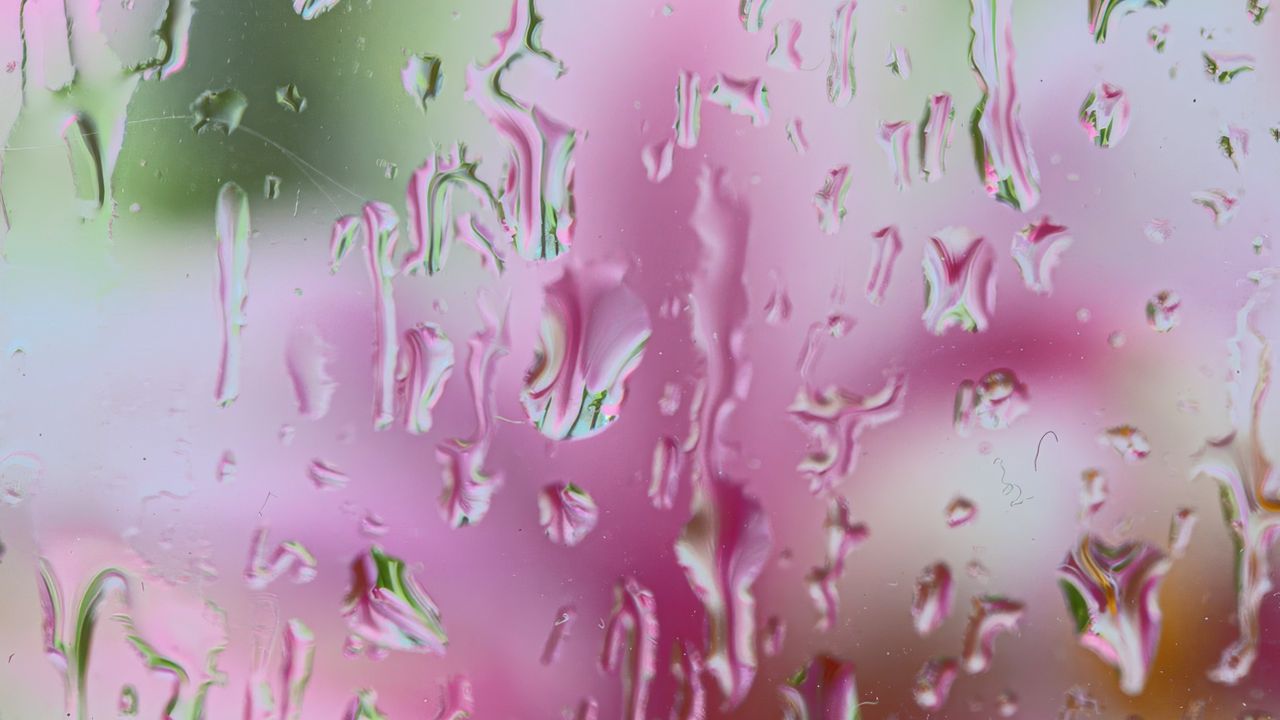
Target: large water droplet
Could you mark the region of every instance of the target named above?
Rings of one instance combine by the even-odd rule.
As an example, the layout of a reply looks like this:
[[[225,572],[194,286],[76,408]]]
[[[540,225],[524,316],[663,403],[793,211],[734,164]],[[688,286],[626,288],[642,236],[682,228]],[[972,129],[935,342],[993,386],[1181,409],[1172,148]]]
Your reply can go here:
[[[1023,227],[1013,238],[1011,252],[1027,288],[1039,294],[1047,295],[1052,293],[1052,272],[1060,261],[1062,254],[1072,245],[1073,240],[1066,227],[1052,223],[1046,215],[1038,221]]]
[[[1019,94],[1013,72],[1015,65],[1012,20],[1013,0],[971,0],[971,27],[973,34],[969,55],[982,95],[976,107],[971,125],[979,174],[984,179],[988,196],[1024,211],[1032,209],[1039,201],[1039,174],[1028,136],[1021,123]]]
[[[876,140],[886,154],[889,161],[895,187],[900,191],[910,185],[911,172],[909,146],[915,131],[914,123],[907,121],[898,121],[894,122],[880,122]]]
[[[954,426],[960,436],[965,437],[974,429],[1000,430],[1008,427],[1031,408],[1028,387],[1020,381],[1011,369],[997,369],[989,372],[976,383],[968,380],[961,382],[956,394],[954,418]]]
[[[531,422],[545,435],[554,439],[578,439],[598,434],[618,418],[625,395],[627,377],[639,366],[650,331],[650,322],[643,303],[622,283],[625,269],[618,264],[598,264],[579,269],[571,267],[546,289],[542,326],[534,361],[527,372],[521,398]]]
[[[837,107],[847,106],[853,98],[856,90],[856,84],[854,62],[854,45],[856,34],[856,0],[847,0],[837,7],[831,27],[831,55],[827,78],[827,89],[828,99]]]
[[[1252,72],[1255,68],[1255,57],[1245,53],[1233,53],[1204,51],[1202,55],[1206,74],[1215,82],[1221,84],[1228,84],[1241,74],[1247,72]]]
[[[913,697],[917,705],[926,710],[932,712],[941,709],[947,700],[952,686],[959,673],[959,665],[957,659],[949,658],[936,658],[926,661],[917,674],[914,682]]]
[[[1121,88],[1103,81],[1093,88],[1085,98],[1079,110],[1079,122],[1095,145],[1104,148],[1112,147],[1120,142],[1128,130],[1131,105],[1127,95]]]
[[[854,664],[829,655],[818,655],[791,677],[779,690],[783,708],[782,720],[858,720],[860,714]]]
[[[919,164],[922,177],[928,182],[936,182],[942,179],[945,169],[945,154],[951,144],[954,131],[954,108],[950,94],[946,93],[931,95],[926,106],[924,117],[920,124],[919,151]]]
[[[426,111],[428,103],[436,98],[443,87],[444,78],[440,58],[432,55],[415,55],[410,55],[401,71],[402,86],[422,111]]]
[[[725,107],[733,114],[748,117],[754,127],[762,127],[768,124],[771,113],[768,97],[768,91],[762,79],[758,77],[744,78],[735,78],[722,73],[716,75],[707,98],[709,102]]]
[[[705,478],[694,492],[693,513],[675,545],[676,558],[694,592],[705,608],[709,627],[706,654],[707,670],[716,681],[725,699],[726,709],[738,706],[746,696],[756,674],[756,610],[752,587],[762,571],[772,544],[772,533],[762,506],[737,483],[717,478]]]
[[[398,362],[396,377],[398,395],[402,404],[406,430],[413,434],[423,434],[429,431],[432,425],[432,410],[440,398],[454,367],[454,349],[452,343],[437,324],[422,323],[405,332]]]
[[[943,624],[950,614],[955,594],[955,588],[949,566],[944,562],[936,562],[926,567],[916,581],[911,608],[913,623],[918,634],[922,636],[929,635]]]
[[[205,91],[192,102],[190,110],[194,120],[192,128],[197,132],[203,132],[207,129],[220,131],[229,135],[238,128],[248,105],[248,100],[242,92],[234,88],[226,88],[219,90]]]
[[[819,225],[823,232],[829,235],[837,234],[846,213],[845,202],[852,185],[849,165],[840,165],[829,171],[820,190],[814,195],[813,203],[817,211]]]
[[[1130,542],[1113,548],[1094,536],[1083,536],[1067,555],[1058,571],[1058,576],[1082,646],[1090,650],[1119,671],[1121,688],[1126,694],[1137,695],[1144,689],[1154,660],[1163,622],[1157,598],[1160,586],[1170,566],[1168,558],[1156,548],[1140,542]]]
[[[248,295],[249,241],[250,220],[247,194],[233,181],[223,185],[217,197],[215,216],[217,243],[219,301],[221,310],[222,346],[215,397],[217,402],[224,407],[230,405],[239,395],[241,352],[241,330],[246,323],[245,310]]]
[[[357,557],[351,567],[350,585],[343,604],[342,613],[351,634],[348,640],[348,651],[355,652],[366,649],[372,653],[394,650],[443,655],[448,642],[438,608],[403,561],[386,553],[376,545]]]
[[[999,635],[1008,632],[1017,632],[1024,613],[1024,606],[1021,602],[997,596],[980,596],[972,599],[972,610],[965,633],[963,647],[962,664],[965,671],[971,674],[981,673],[989,669],[993,658],[995,642]]]
[[[923,264],[926,289],[925,307],[923,318],[926,329],[938,335],[944,334],[950,327],[957,326],[968,332],[980,332],[987,329],[995,306],[996,286],[993,254],[987,242],[966,227],[948,227],[936,232],[926,243]]]
[[[538,493],[539,523],[547,537],[554,543],[572,547],[580,543],[595,526],[599,518],[599,510],[594,500],[585,490],[571,483],[560,483],[546,486]]]
[[[605,640],[600,660],[600,669],[611,674],[622,673],[624,703],[623,720],[646,720],[650,686],[656,674],[657,662],[656,658],[659,628],[653,594],[633,579],[618,581],[615,591],[615,604],[605,629]]]

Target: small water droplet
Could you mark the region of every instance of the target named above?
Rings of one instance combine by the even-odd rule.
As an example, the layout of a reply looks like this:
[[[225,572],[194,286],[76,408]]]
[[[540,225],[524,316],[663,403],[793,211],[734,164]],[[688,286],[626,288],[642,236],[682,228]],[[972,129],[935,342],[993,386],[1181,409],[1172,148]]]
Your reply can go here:
[[[299,113],[303,112],[307,106],[307,98],[303,96],[295,84],[290,83],[276,88],[276,95],[277,103],[282,107],[292,112]]]

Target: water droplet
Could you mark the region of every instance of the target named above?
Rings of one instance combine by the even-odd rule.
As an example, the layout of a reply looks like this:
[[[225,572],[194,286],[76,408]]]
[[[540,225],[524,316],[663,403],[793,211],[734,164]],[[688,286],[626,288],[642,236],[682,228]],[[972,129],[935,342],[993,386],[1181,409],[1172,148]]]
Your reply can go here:
[[[682,391],[680,385],[674,382],[669,382],[664,384],[663,393],[659,399],[658,406],[661,414],[668,417],[673,416],[679,409],[682,398]]]
[[[1100,443],[1114,449],[1126,462],[1131,463],[1139,461],[1147,457],[1150,452],[1150,444],[1144,433],[1130,425],[1122,425],[1108,428],[1099,438]]]
[[[285,109],[295,113],[301,113],[307,108],[307,98],[303,96],[295,84],[290,83],[276,88],[276,99],[278,104]]]
[[[552,664],[556,660],[565,641],[569,638],[578,616],[576,607],[572,605],[564,605],[557,610],[553,624],[544,646],[540,661],[544,666]]]
[[[591,697],[587,697],[580,702],[575,712],[570,717],[566,709],[565,714],[566,720],[598,720],[598,716],[599,710],[597,701]]]
[[[1148,30],[1147,37],[1148,44],[1158,53],[1163,53],[1167,45],[1168,37],[1171,31],[1171,27],[1168,23],[1163,25],[1153,26]]]
[[[509,345],[505,312],[501,318],[492,314],[483,303],[477,303],[485,326],[469,340],[469,355],[466,374],[476,420],[476,428],[469,437],[452,439],[437,446],[436,457],[441,468],[442,490],[439,500],[441,515],[451,527],[457,528],[480,521],[488,511],[493,495],[503,482],[503,475],[486,468],[487,451],[491,443],[494,417],[494,389],[497,361],[507,354]]]
[[[1109,493],[1107,480],[1100,470],[1091,468],[1081,472],[1081,484],[1079,497],[1082,508],[1082,518],[1087,520],[1098,513],[1109,497]]]
[[[1255,58],[1251,55],[1242,53],[1206,52],[1202,53],[1206,73],[1215,82],[1219,84],[1227,84],[1231,82],[1239,75],[1246,72],[1252,72],[1255,68]]]
[[[305,20],[312,20],[330,10],[338,5],[341,0],[293,0],[293,8],[296,13]]]
[[[963,527],[976,519],[978,512],[977,506],[970,500],[962,496],[957,496],[950,501],[946,507],[945,512],[946,523],[949,528]]]
[[[846,213],[845,203],[847,195],[852,186],[849,165],[840,165],[829,171],[820,190],[814,195],[813,203],[817,211],[819,225],[823,232],[829,235],[837,234]]]
[[[889,48],[885,63],[886,67],[893,76],[908,79],[911,73],[911,64],[909,52],[906,48],[891,44]]]
[[[762,127],[768,124],[771,112],[768,97],[768,90],[761,78],[733,78],[722,73],[716,75],[707,98],[709,102],[725,107],[733,114],[749,117],[753,127]]]
[[[218,404],[227,407],[238,397],[241,359],[241,331],[246,323],[245,310],[248,295],[249,239],[250,224],[247,194],[232,181],[223,185],[217,197],[215,214],[217,242],[219,297],[221,313],[222,345],[215,398]]]
[[[1171,557],[1176,559],[1184,556],[1193,534],[1194,529],[1198,521],[1198,516],[1195,511],[1189,508],[1180,508],[1172,515],[1169,534],[1169,553]]]
[[[1091,312],[1086,308],[1079,308],[1076,313],[1076,317],[1077,321],[1083,324],[1089,322],[1091,318]]]
[[[280,192],[282,181],[280,177],[273,175],[266,175],[264,178],[263,195],[264,199],[271,200],[278,199]]]
[[[885,385],[872,395],[863,396],[833,385],[820,390],[807,385],[801,387],[788,410],[809,434],[809,449],[797,469],[808,478],[810,491],[815,494],[828,492],[853,473],[860,451],[860,438],[865,430],[879,426],[898,418],[903,411],[906,380],[902,372],[887,373]]]
[[[130,684],[126,684],[121,689],[117,705],[118,714],[122,716],[133,717],[137,715],[139,708],[139,698],[137,688]]]
[[[775,657],[780,653],[785,642],[787,625],[784,620],[775,615],[768,618],[761,632],[761,644],[762,650],[766,657]]]
[[[953,325],[969,332],[981,332],[988,328],[995,304],[996,284],[993,253],[985,240],[967,228],[953,226],[937,231],[926,244],[923,265],[926,288],[926,306],[922,317],[926,328],[937,335],[943,335]]]
[[[950,615],[955,594],[955,588],[949,566],[943,562],[937,562],[925,567],[916,581],[911,608],[911,614],[916,632],[922,637],[930,634],[939,628]]]
[[[1270,7],[1270,0],[1248,0],[1247,7],[1248,14],[1251,20],[1254,25],[1260,25],[1263,21]]]
[[[500,48],[486,64],[467,67],[465,96],[477,106],[501,136],[509,152],[499,201],[502,221],[520,257],[529,260],[554,259],[572,245],[575,220],[574,203],[575,148],[583,135],[539,109],[525,104],[503,88],[503,75],[519,58],[538,58],[558,76],[564,73],[564,65],[541,46],[541,18],[531,2],[518,1],[513,4],[510,27],[494,37]]]
[[[1115,331],[1110,333],[1107,340],[1110,346],[1117,349],[1124,346],[1126,342],[1126,335],[1121,331]]]
[[[386,553],[376,545],[357,557],[351,567],[350,585],[341,611],[352,637],[354,647],[380,651],[395,650],[443,655],[448,641],[437,607],[402,560]]]
[[[396,377],[397,395],[403,410],[406,431],[412,434],[425,434],[432,427],[432,410],[440,399],[454,366],[454,346],[438,325],[431,323],[419,323],[416,327],[406,330],[397,365]]]
[[[642,149],[641,160],[646,172],[646,177],[650,182],[659,183],[666,179],[671,174],[674,148],[674,140],[670,138],[666,138],[647,145]]]
[[[398,164],[385,159],[380,158],[375,161],[376,166],[383,170],[383,175],[385,179],[392,180],[396,178],[398,174]]]
[[[527,372],[521,397],[531,422],[546,436],[558,440],[579,439],[598,434],[618,418],[624,400],[627,378],[639,365],[652,328],[643,302],[623,284],[624,266],[600,263],[580,268],[570,267],[546,289],[542,328],[534,361]]]
[[[772,0],[739,0],[739,8],[738,12],[740,21],[745,29],[749,32],[757,32],[763,28],[765,14]]]
[[[660,509],[669,509],[673,507],[683,469],[684,456],[675,437],[665,436],[658,439],[654,449],[651,471],[651,477],[648,493],[649,498],[654,507]]]
[[[823,565],[811,569],[805,579],[808,592],[818,612],[817,630],[826,631],[835,627],[839,606],[839,592],[838,583],[844,572],[844,563],[849,553],[865,542],[869,536],[869,528],[863,523],[851,523],[847,502],[842,498],[837,498],[828,504],[827,516],[823,526],[825,537],[825,560]]]
[[[707,704],[706,693],[702,677],[706,672],[705,663],[700,652],[688,640],[678,645],[672,647],[671,672],[677,683],[677,688],[671,717],[676,720],[705,720],[707,713]]]
[[[1178,314],[1181,303],[1179,296],[1171,291],[1163,290],[1152,297],[1146,304],[1146,316],[1149,325],[1158,332],[1163,333],[1168,332],[1179,324]]]
[[[803,60],[798,48],[798,44],[802,31],[802,24],[798,21],[790,19],[775,24],[773,44],[766,57],[767,63],[772,67],[788,71],[797,71],[804,70]]]
[[[954,131],[954,109],[951,96],[947,92],[930,96],[920,126],[919,146],[920,150],[919,160],[921,175],[927,182],[936,182],[942,179],[945,171],[945,154],[951,144]]]
[[[1028,136],[1021,122],[1019,97],[1013,72],[1015,65],[1011,0],[971,0],[971,25],[973,40],[970,46],[970,62],[975,72],[982,95],[975,110],[977,121],[972,127],[979,174],[983,179],[989,196],[1022,211],[1031,210],[1039,201],[1039,174]]]
[[[1109,148],[1118,144],[1128,132],[1131,104],[1127,95],[1121,88],[1103,81],[1093,88],[1085,98],[1079,110],[1079,122],[1094,144],[1102,148]]]
[[[701,81],[698,73],[682,70],[678,73],[676,89],[676,114],[673,126],[676,144],[683,148],[689,149],[697,145],[700,132],[701,104]]]
[[[337,385],[329,370],[334,350],[321,336],[316,326],[307,326],[292,332],[286,349],[285,364],[291,382],[298,411],[303,416],[313,420],[321,419],[328,413]]]
[[[493,208],[497,203],[490,188],[477,177],[477,163],[467,159],[465,146],[455,145],[446,153],[429,155],[423,163],[410,177],[406,190],[406,202],[410,247],[402,261],[402,271],[411,274],[424,271],[432,276],[444,268],[451,246],[449,219],[453,213],[453,189],[466,190],[482,208]],[[461,214],[454,219],[454,235],[480,254],[483,263],[500,272],[504,265],[504,258],[493,241],[494,235],[469,214]]]
[[[231,450],[227,450],[222,455],[218,463],[215,476],[218,483],[229,483],[235,480],[237,472],[237,464],[235,455]]]
[[[1173,223],[1165,219],[1155,218],[1146,223],[1144,227],[1144,233],[1148,240],[1156,244],[1162,244],[1168,241],[1172,236],[1174,229]]]
[[[962,664],[965,671],[970,674],[985,672],[990,667],[993,656],[995,640],[1000,634],[1008,632],[1017,632],[1024,613],[1024,606],[1021,602],[997,596],[980,596],[972,598],[972,610],[964,637]]]
[[[891,225],[879,229],[871,234],[871,258],[865,295],[870,303],[877,306],[882,304],[890,282],[894,266],[902,248],[902,242],[897,227]]]
[[[808,720],[844,718],[858,719],[860,715],[854,664],[829,655],[818,655],[793,675],[779,690],[783,707],[782,720]]]
[[[959,673],[959,666],[956,658],[935,658],[927,661],[916,675],[913,688],[913,697],[917,705],[930,712],[937,711],[946,703],[952,686]]]
[[[792,302],[780,274],[775,270],[770,269],[770,276],[773,282],[773,287],[764,307],[765,317],[765,322],[770,325],[778,325],[789,320],[792,310]]]
[[[623,682],[624,707],[622,720],[646,720],[650,686],[656,674],[657,662],[656,658],[659,630],[654,595],[632,578],[618,581],[615,590],[615,603],[605,628],[605,640],[600,660],[600,669],[611,674],[624,673]],[[627,656],[624,668],[624,652]]]
[[[827,76],[827,95],[831,103],[838,107],[848,106],[857,91],[854,63],[854,44],[856,37],[856,0],[848,0],[838,5],[831,27],[831,50],[830,63]]]
[[[705,608],[708,626],[706,657],[707,670],[715,680],[724,696],[726,709],[738,706],[745,697],[756,675],[756,605],[751,588],[762,571],[772,544],[772,533],[763,506],[738,483],[713,477],[704,479],[695,489],[692,505],[692,515],[675,544],[676,559],[692,589]]]
[[[1073,686],[1065,693],[1062,706],[1059,713],[1059,720],[1077,720],[1087,717],[1095,717],[1101,713],[1102,707],[1096,698],[1092,696],[1086,688],[1079,686]]]
[[[361,689],[344,711],[343,720],[389,720],[388,716],[383,713],[377,706],[377,692],[371,689]],[[307,0],[295,0],[295,8],[306,1]],[[336,5],[338,0],[332,0],[331,4]],[[322,0],[327,3],[331,0]]]
[[[989,372],[976,383],[968,380],[962,381],[958,388],[955,401],[954,424],[956,431],[961,437],[965,437],[974,429],[978,427],[989,430],[998,430],[1010,427],[1015,420],[1028,412],[1030,400],[1027,386],[1020,382],[1011,369],[997,369]]]
[[[1234,168],[1238,171],[1242,162],[1248,156],[1249,142],[1249,132],[1235,125],[1229,124],[1220,131],[1218,139],[1218,147],[1225,157],[1232,162]]]
[[[1018,698],[1016,694],[1011,691],[1006,690],[997,695],[996,702],[997,713],[1003,718],[1007,718],[1015,716],[1019,709]]]
[[[75,195],[80,214],[84,218],[93,217],[103,206],[106,191],[99,134],[88,115],[80,114],[68,119],[63,127],[62,136],[68,152]]]
[[[579,544],[597,524],[599,516],[599,510],[595,502],[585,490],[571,483],[560,483],[545,486],[538,494],[539,523],[547,537],[555,544],[561,544],[571,547]]]
[[[308,476],[316,488],[323,491],[331,491],[344,489],[349,482],[349,477],[335,466],[327,461],[316,459],[311,462],[308,471]]]
[[[1073,239],[1065,226],[1053,224],[1045,215],[1038,221],[1023,227],[1013,238],[1011,253],[1021,273],[1024,283],[1028,289],[1039,294],[1052,294],[1052,272],[1059,262],[1062,254],[1072,245]]]
[[[473,717],[475,710],[475,704],[472,683],[465,675],[453,675],[441,684],[440,708],[434,720],[467,720]]]
[[[251,541],[249,558],[243,574],[246,583],[251,590],[263,590],[273,581],[285,575],[295,584],[304,584],[314,579],[316,575],[316,558],[302,543],[295,541],[282,542],[273,549],[269,547],[267,528],[261,527],[254,533]]]
[[[900,190],[910,185],[911,170],[910,165],[909,147],[911,139],[915,132],[915,125],[908,121],[899,121],[895,122],[880,122],[876,140],[888,157],[893,175],[894,185]]]
[[[366,511],[360,521],[359,531],[364,537],[377,538],[385,536],[389,531],[389,527],[381,516],[372,511]]]
[[[284,720],[301,720],[303,702],[313,671],[315,648],[315,637],[311,629],[298,619],[292,619],[285,625],[282,662],[283,670],[283,682],[281,706],[278,717]]]
[[[17,506],[36,493],[43,481],[45,472],[44,462],[38,455],[28,452],[10,452],[0,459],[0,502],[10,506]]]
[[[225,88],[220,90],[205,91],[190,105],[190,112],[194,118],[193,129],[198,133],[207,129],[220,131],[228,135],[238,128],[248,105],[248,100],[242,92],[234,88]]]
[[[401,71],[402,86],[422,111],[426,111],[428,103],[436,98],[443,87],[444,80],[441,59],[435,56],[414,54],[408,57],[405,65]]]
[[[1255,236],[1251,242],[1255,255],[1262,255],[1268,252],[1270,249],[1271,244],[1269,235],[1265,233]]]
[[[1140,694],[1145,686],[1157,651],[1162,625],[1158,602],[1159,588],[1170,565],[1169,559],[1154,547],[1136,541],[1113,547],[1092,536],[1085,536],[1067,555],[1058,571],[1058,576],[1082,646],[1094,652],[1099,658],[1119,671],[1121,690],[1130,695]]]
[[[803,121],[799,118],[793,118],[788,121],[785,131],[788,141],[796,152],[803,155],[808,150],[808,143],[803,130]]]

